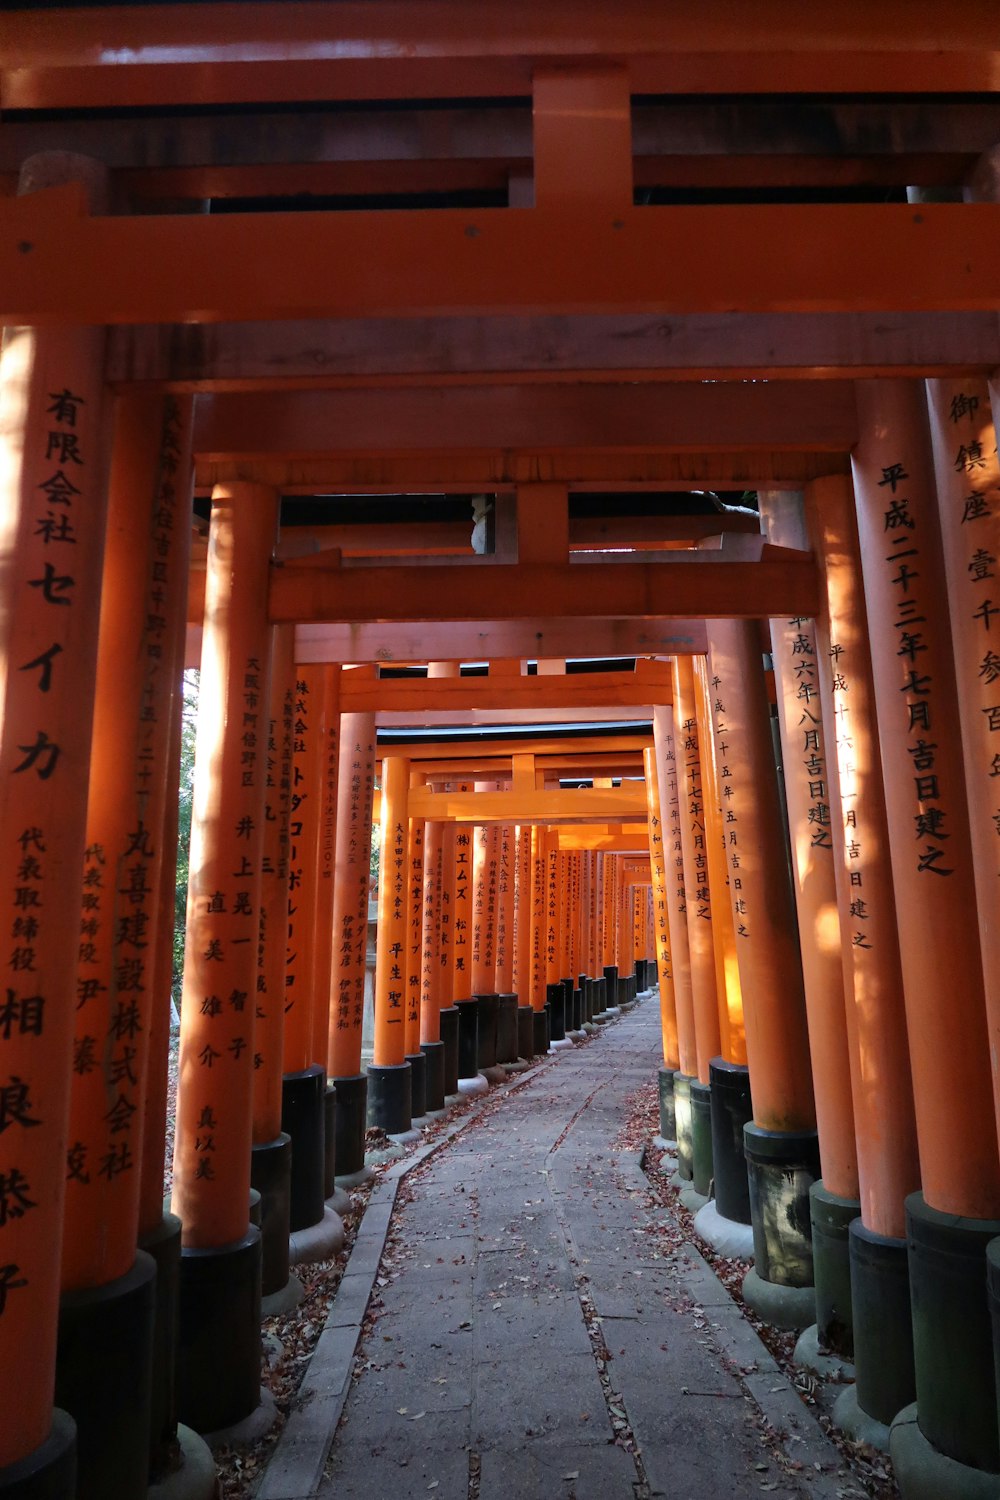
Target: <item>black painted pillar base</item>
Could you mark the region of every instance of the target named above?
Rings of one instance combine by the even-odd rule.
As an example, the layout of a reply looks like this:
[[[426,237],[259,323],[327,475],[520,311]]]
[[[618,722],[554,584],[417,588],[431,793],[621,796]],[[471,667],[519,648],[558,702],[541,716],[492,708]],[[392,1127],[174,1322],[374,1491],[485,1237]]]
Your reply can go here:
[[[538,1011],[532,1010],[533,1044],[533,1052],[535,1056],[544,1056],[548,1052],[550,1044],[550,1016],[547,1008]]]
[[[424,1059],[424,1072],[425,1108],[427,1112],[438,1112],[444,1109],[445,1091],[445,1047],[443,1041],[439,1040],[434,1042],[420,1043],[420,1050]]]
[[[156,1261],[141,1250],[128,1273],[103,1286],[64,1292],[60,1300],[55,1387],[55,1403],[71,1416],[76,1425],[77,1496],[82,1500],[144,1500],[148,1483],[156,1287]]]
[[[850,1266],[856,1404],[862,1414],[888,1429],[896,1416],[916,1398],[913,1352],[913,1332],[906,1239],[879,1235],[867,1229],[858,1216],[849,1225],[848,1240]],[[833,1419],[840,1425],[841,1397],[837,1400]]]
[[[336,1087],[331,1081],[327,1080],[324,1098],[324,1198],[329,1199],[336,1191],[337,1162],[336,1153],[336,1126],[337,1098]],[[266,1264],[267,1252],[265,1247],[265,1266]]]
[[[180,1265],[177,1364],[177,1406],[179,1421],[204,1434],[232,1426],[250,1416],[260,1404],[261,1334],[261,1234],[252,1224],[242,1240],[214,1249],[183,1248]]]
[[[676,1141],[676,1127],[674,1113],[674,1070],[663,1066],[658,1072],[659,1098],[659,1117],[661,1138],[666,1141]]]
[[[607,1008],[608,1004],[607,995],[607,982],[605,977],[601,976],[594,979],[595,989],[595,1002],[594,1021],[607,1021]]]
[[[692,1182],[695,1192],[708,1198],[713,1176],[713,1155],[711,1087],[693,1078],[690,1085],[692,1160]]]
[[[581,981],[583,1021],[585,1025],[593,1025],[595,1008],[594,981],[588,976],[582,976]]]
[[[441,1009],[439,1015],[440,1035],[444,1050],[444,1088],[446,1096],[458,1094],[459,1060],[459,1029],[460,1017],[457,1005]]]
[[[581,989],[577,987],[573,989],[571,1002],[572,1010],[572,1029],[578,1032],[583,1029],[583,997]]]
[[[674,1105],[677,1148],[677,1168],[678,1176],[685,1181],[693,1181],[693,1153],[691,1097],[691,1077],[678,1070],[674,1074]]]
[[[289,1134],[283,1133],[273,1141],[253,1146],[251,1157],[251,1187],[261,1193],[260,1220],[262,1247],[262,1296],[269,1296],[287,1286],[289,1274],[289,1235],[290,1231],[292,1143]]]
[[[478,1075],[479,1068],[478,1019],[479,1003],[476,997],[456,1003],[458,1014],[458,1080],[474,1078]]]
[[[618,1008],[620,1004],[619,998],[618,983],[619,978],[617,965],[604,966],[603,972],[606,986],[605,996],[607,1009]]]
[[[518,998],[516,994],[508,992],[498,994],[497,1036],[496,1059],[498,1064],[516,1063],[518,1059]]]
[[[931,1445],[945,1456],[967,1466],[993,1473],[1000,1471],[996,1384],[987,1282],[987,1245],[1000,1231],[1000,1222],[947,1215],[928,1206],[920,1192],[906,1198],[908,1260],[914,1344],[914,1364],[919,1429]]]
[[[744,1128],[744,1142],[748,1171],[756,1274],[765,1282],[796,1289],[813,1287],[813,1261],[809,1189],[819,1177],[818,1139],[815,1131],[783,1132],[767,1131],[751,1121]]]
[[[518,1057],[526,1061],[531,1060],[535,1054],[534,1018],[535,1012],[529,1004],[517,1007],[517,1015]]]
[[[293,1232],[311,1227],[322,1219],[325,1211],[325,1181],[324,1162],[325,1132],[324,1101],[327,1080],[324,1068],[314,1064],[305,1070],[284,1074],[282,1092],[282,1130],[290,1136],[292,1143],[292,1158],[290,1192],[290,1227]]]
[[[426,1066],[423,1051],[412,1054],[407,1054],[405,1061],[410,1065],[411,1121],[423,1118],[427,1111],[426,1096]]]
[[[820,1180],[810,1187],[810,1207],[812,1231],[817,1340],[820,1353],[851,1361],[854,1354],[849,1230],[851,1222],[860,1215],[860,1201],[842,1198],[827,1191]]]
[[[370,1065],[368,1069],[368,1127],[382,1130],[388,1135],[403,1134],[410,1130],[412,1122],[411,1099],[411,1072],[409,1062],[396,1065],[378,1066]]]
[[[150,1422],[149,1479],[154,1482],[175,1468],[178,1457],[176,1398],[176,1332],[182,1224],[177,1216],[165,1210],[160,1223],[151,1231],[140,1238],[139,1247],[155,1261],[156,1271]]]
[[[71,1416],[57,1408],[53,1411],[52,1427],[46,1440],[24,1458],[0,1470],[0,1500],[76,1500],[76,1428]]]
[[[549,1037],[550,1043],[566,1040],[565,992],[561,982],[546,984],[546,1003],[549,1014]]]
[[[752,1105],[750,1096],[749,1071],[745,1066],[730,1063],[719,1057],[710,1061],[712,1141],[716,1207],[721,1216],[737,1223],[751,1224],[749,1181],[744,1146],[744,1126],[752,1120]]]
[[[477,1049],[478,1071],[484,1071],[497,1065],[499,994],[492,992],[473,995],[473,1000],[478,1002],[478,1024]]]
[[[350,1177],[362,1171],[365,1165],[365,1133],[367,1118],[367,1075],[361,1074],[334,1078],[332,1081],[336,1091],[335,1140],[336,1175],[343,1177]]]

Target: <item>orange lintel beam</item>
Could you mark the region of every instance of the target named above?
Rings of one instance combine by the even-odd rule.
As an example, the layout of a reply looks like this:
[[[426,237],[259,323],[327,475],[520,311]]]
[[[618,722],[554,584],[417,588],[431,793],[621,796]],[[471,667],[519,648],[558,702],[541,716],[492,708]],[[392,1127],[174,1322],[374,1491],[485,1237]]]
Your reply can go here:
[[[680,563],[678,554],[666,554],[673,560],[651,564],[479,564],[402,569],[369,567],[350,569],[298,562],[272,568],[269,613],[273,623],[451,620],[488,618],[512,620],[535,616],[540,600],[554,616],[588,618],[598,606],[602,614],[613,617],[655,619],[670,611],[710,618],[757,618],[786,615],[814,616],[818,608],[817,574],[812,560],[799,556],[748,562],[714,562],[706,551]]]
[[[670,667],[658,665],[654,673],[606,672],[580,673],[555,677],[541,676],[494,679],[488,676],[445,679],[409,678],[386,678],[360,682],[348,681],[342,690],[342,712],[405,712],[452,711],[459,713],[472,709],[590,708],[620,706],[626,708],[672,702]]]
[[[612,7],[595,0],[515,0],[502,6],[477,6],[471,19],[467,0],[428,0],[404,8],[387,0],[346,0],[330,3],[179,5],[16,13],[5,17],[7,63],[0,74],[4,110],[166,105],[182,98],[192,104],[524,95],[530,92],[533,65],[579,63],[610,57],[628,63],[633,92],[648,94],[829,93],[885,92],[887,79],[898,93],[994,90],[1000,64],[993,0],[967,0],[943,22],[937,0],[850,0],[803,15],[799,0],[763,0],[751,8],[741,0],[702,0],[698,6],[671,10],[669,27],[645,0],[620,0]]]
[[[411,815],[418,818],[481,824],[498,823],[533,824],[634,819],[644,814],[646,805],[643,783],[637,782],[618,788],[579,788],[562,791],[549,790],[516,792],[441,792],[421,789],[410,792]],[[378,805],[372,819],[378,820]]]
[[[455,659],[474,647],[482,659],[523,658],[557,654],[593,657],[625,657],[648,651],[660,655],[706,653],[707,637],[704,619],[659,617],[654,620],[590,618],[560,619],[532,616],[521,621],[500,621],[484,618],[447,622],[350,622],[298,625],[295,634],[295,660],[303,664],[313,661],[421,663],[429,658],[436,660]]]
[[[477,738],[474,743],[464,745],[446,741],[420,741],[407,744],[407,756],[411,761],[440,762],[447,767],[442,773],[444,779],[459,780],[463,777],[456,768],[456,763],[464,767],[467,750],[471,769],[484,758],[495,758],[505,761],[504,774],[510,774],[512,754],[533,755],[540,761],[544,757],[570,758],[596,758],[637,753],[641,757],[643,747],[651,742],[651,734],[623,733],[608,735],[563,736],[558,729],[549,735],[512,740]],[[391,753],[386,747],[380,747],[378,754]]]
[[[740,450],[848,451],[858,438],[853,386],[847,381],[656,383],[640,386],[567,380],[564,384],[354,389],[233,393],[203,397],[197,404],[194,443],[198,458],[218,461],[237,454],[265,458],[390,451],[513,449],[549,451],[614,449],[701,452],[717,449]]]
[[[0,324],[217,322],[235,320],[549,311],[553,313],[977,310],[1000,308],[1000,204],[762,204],[641,207],[610,215],[589,208],[437,210],[91,217],[79,189],[69,186],[0,201]],[[71,276],[64,259],[67,244],[74,246]]]
[[[995,314],[984,311],[963,313],[863,313],[705,314],[673,319],[644,315],[424,319],[405,322],[362,318],[274,323],[255,321],[216,324],[187,337],[175,327],[144,326],[111,330],[106,376],[115,387],[135,383],[197,392],[382,383],[468,384],[503,379],[536,383],[557,379],[646,380],[771,377],[803,372],[814,378],[836,375],[934,374],[952,368],[989,370],[996,363],[997,323]]]
[[[552,830],[560,851],[588,850],[641,855],[644,840],[648,843],[648,827],[644,822],[606,825],[597,824],[570,826],[562,825]]]

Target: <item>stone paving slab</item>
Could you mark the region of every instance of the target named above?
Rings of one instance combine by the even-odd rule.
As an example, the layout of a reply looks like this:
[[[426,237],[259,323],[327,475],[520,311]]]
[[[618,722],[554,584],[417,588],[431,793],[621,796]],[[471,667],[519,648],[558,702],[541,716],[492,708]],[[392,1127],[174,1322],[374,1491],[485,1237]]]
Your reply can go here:
[[[378,1186],[327,1324],[328,1359],[310,1371],[272,1466],[282,1478],[264,1482],[260,1500],[376,1500],[489,1500],[564,1497],[568,1500],[683,1500],[713,1496],[747,1500],[765,1490],[785,1500],[813,1495],[832,1500],[845,1483],[838,1456],[695,1248],[660,1255],[652,1232],[667,1213],[649,1194],[637,1157],[616,1144],[630,1094],[656,1074],[659,1042],[657,1006],[645,1003],[584,1046],[565,1051],[484,1099],[443,1133],[445,1138],[393,1167]],[[373,1289],[374,1326],[359,1348],[353,1379],[344,1375],[367,1301]],[[777,1464],[762,1432],[767,1423],[802,1469],[791,1474]],[[331,1428],[343,1412],[331,1451]]]

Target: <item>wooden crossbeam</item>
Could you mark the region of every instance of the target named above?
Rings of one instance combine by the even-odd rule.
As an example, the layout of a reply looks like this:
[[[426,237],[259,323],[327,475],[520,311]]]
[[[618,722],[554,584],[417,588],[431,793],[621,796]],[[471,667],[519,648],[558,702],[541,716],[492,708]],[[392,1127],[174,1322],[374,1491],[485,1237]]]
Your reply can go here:
[[[818,607],[818,583],[814,562],[804,554],[745,563],[710,561],[712,553],[700,553],[697,560],[676,561],[682,554],[664,554],[672,560],[658,563],[481,564],[401,569],[381,568],[345,568],[294,563],[272,568],[269,610],[273,623],[352,622],[398,619],[417,621],[475,620],[479,613],[497,621],[534,618],[539,607],[565,620],[594,617],[657,619],[668,612],[705,618],[760,618],[779,615],[814,617]]]
[[[184,392],[319,386],[343,383],[468,383],[502,378],[543,382],[588,373],[603,380],[731,378],[735,376],[930,375],[990,369],[996,362],[1000,328],[995,312],[940,313],[895,311],[892,315],[865,312],[684,314],[666,319],[661,315],[561,315],[394,320],[353,318],[325,321],[119,328],[111,331],[106,372],[111,385],[141,384]]]
[[[556,829],[557,845],[561,853],[582,850],[595,850],[603,852],[639,853],[648,848],[648,826],[644,823],[603,826],[598,825],[571,827],[561,826]]]
[[[426,723],[431,713],[451,716],[452,720],[472,710],[560,710],[565,714],[596,708],[616,708],[645,713],[652,705],[673,703],[669,665],[641,663],[642,668],[654,670],[580,673],[559,676],[469,677],[449,679],[403,678],[356,680],[357,674],[346,674],[341,685],[341,712],[375,712],[382,716],[392,714],[397,721]]]
[[[410,817],[478,824],[498,823],[544,825],[591,820],[599,822],[632,820],[645,815],[645,790],[641,782],[611,789],[583,788],[563,790],[451,793],[416,789],[410,792],[408,810]],[[378,799],[373,817],[377,821],[380,805]]]
[[[525,385],[251,393],[206,396],[197,403],[193,449],[200,458],[217,461],[239,454],[267,459],[365,453],[529,449],[536,453],[627,450],[638,451],[848,451],[858,438],[853,386],[848,382],[775,382],[649,384],[643,387],[587,382],[537,387]]]
[[[0,201],[0,322],[17,324],[190,322],[317,317],[399,317],[503,313],[655,313],[1000,310],[1000,204],[762,204],[643,207],[607,214],[588,205],[555,208],[91,217],[81,189],[74,185]],[[66,248],[72,244],[72,274],[67,273]]]
[[[750,8],[740,0],[704,0],[696,7],[671,9],[669,22],[642,0],[622,0],[610,7],[597,0],[512,0],[508,5],[477,5],[472,16],[465,0],[428,0],[405,8],[386,0],[269,4],[164,5],[15,12],[5,17],[5,65],[0,73],[3,110],[172,105],[180,98],[194,105],[402,98],[516,96],[530,93],[533,69],[542,63],[578,64],[607,56],[628,64],[633,92],[646,94],[841,93],[990,92],[1000,71],[994,7],[989,0],[970,0],[948,12],[945,26],[936,0],[846,0],[804,14],[797,0],[762,0]]]

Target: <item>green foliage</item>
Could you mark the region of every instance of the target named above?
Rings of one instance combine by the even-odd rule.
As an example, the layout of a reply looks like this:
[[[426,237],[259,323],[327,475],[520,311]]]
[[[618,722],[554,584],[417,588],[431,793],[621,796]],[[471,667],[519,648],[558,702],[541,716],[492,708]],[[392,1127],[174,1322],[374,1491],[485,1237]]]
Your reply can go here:
[[[177,866],[175,893],[175,916],[173,946],[173,991],[176,1002],[179,1006],[184,957],[187,893],[189,870],[197,709],[200,674],[196,669],[184,673],[180,765]]]

